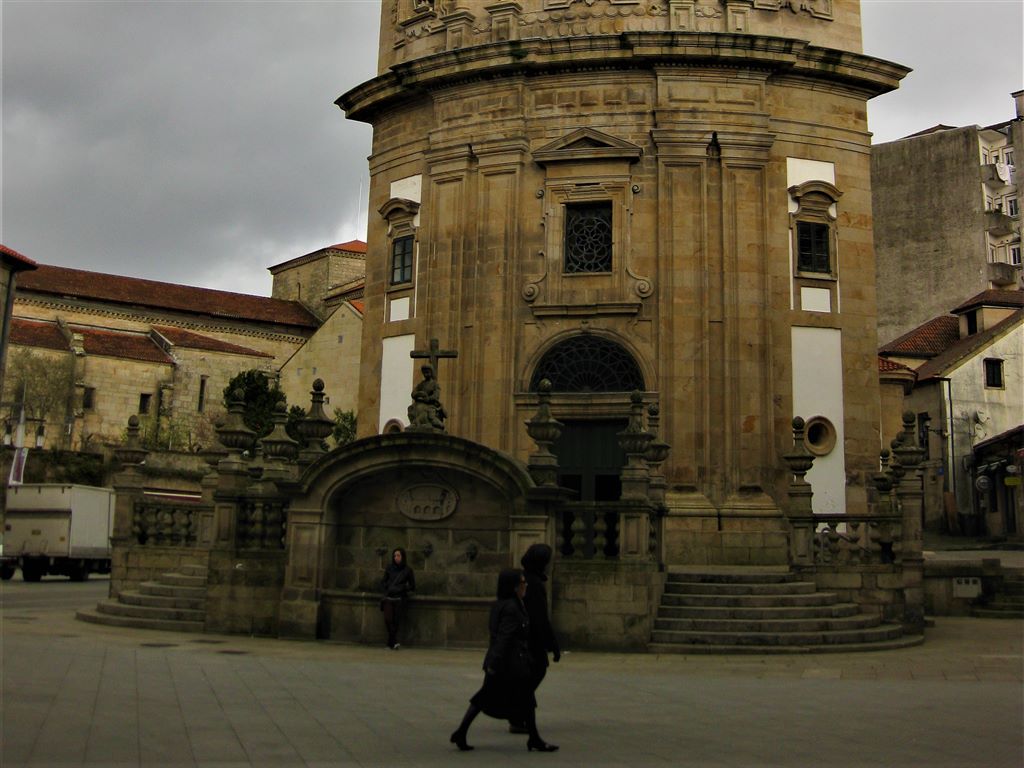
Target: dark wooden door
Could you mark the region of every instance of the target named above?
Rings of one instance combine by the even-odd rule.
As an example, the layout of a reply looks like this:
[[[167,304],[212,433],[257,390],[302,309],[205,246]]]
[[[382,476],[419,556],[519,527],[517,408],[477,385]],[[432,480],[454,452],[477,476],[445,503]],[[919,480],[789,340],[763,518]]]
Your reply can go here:
[[[566,420],[560,439],[552,446],[559,462],[559,484],[576,491],[578,501],[618,501],[621,494],[621,470],[627,460],[616,435],[627,427],[627,420]]]

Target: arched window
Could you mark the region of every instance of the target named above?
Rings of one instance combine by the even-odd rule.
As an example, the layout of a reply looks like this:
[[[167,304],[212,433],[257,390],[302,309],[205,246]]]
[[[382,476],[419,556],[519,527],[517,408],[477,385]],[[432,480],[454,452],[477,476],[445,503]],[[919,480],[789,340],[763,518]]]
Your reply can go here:
[[[628,392],[645,389],[643,376],[634,358],[619,344],[603,338],[590,335],[579,335],[559,343],[546,352],[537,366],[530,383],[530,391],[536,391],[541,380],[548,379],[551,383],[553,392],[585,393],[592,392]]]

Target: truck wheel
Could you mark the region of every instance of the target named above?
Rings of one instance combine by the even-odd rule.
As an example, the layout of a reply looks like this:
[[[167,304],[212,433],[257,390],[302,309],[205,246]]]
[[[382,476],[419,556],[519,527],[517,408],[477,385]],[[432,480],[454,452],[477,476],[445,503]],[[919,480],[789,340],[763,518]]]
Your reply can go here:
[[[78,565],[70,566],[68,576],[72,582],[83,582],[87,580],[89,575],[89,568],[87,564],[83,563]]]
[[[5,581],[10,580],[13,576],[16,570],[14,566],[5,565],[0,567],[0,579]]]
[[[26,560],[22,566],[22,574],[24,582],[39,582],[43,576],[44,568],[42,564],[31,560]]]

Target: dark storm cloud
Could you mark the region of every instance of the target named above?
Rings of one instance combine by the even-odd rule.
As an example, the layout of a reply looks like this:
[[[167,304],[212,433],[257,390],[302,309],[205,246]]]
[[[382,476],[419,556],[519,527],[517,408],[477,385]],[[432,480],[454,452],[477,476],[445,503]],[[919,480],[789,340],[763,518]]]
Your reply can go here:
[[[375,74],[377,2],[83,3],[3,2],[3,242],[41,262],[240,290],[265,291],[270,288],[265,267],[333,242],[362,236],[360,180],[365,179],[370,128],[347,121],[332,101],[344,91]]]
[[[247,292],[269,292],[268,266],[334,242],[364,237],[369,127],[346,121],[333,102],[342,92],[375,75],[379,0],[308,2],[61,2],[4,0],[0,6],[3,52],[2,243],[42,262]],[[935,124],[987,124],[1013,116],[1009,93],[1021,88],[1021,0],[864,0],[864,52],[915,67],[900,89],[869,105],[870,126],[877,140],[890,140]]]

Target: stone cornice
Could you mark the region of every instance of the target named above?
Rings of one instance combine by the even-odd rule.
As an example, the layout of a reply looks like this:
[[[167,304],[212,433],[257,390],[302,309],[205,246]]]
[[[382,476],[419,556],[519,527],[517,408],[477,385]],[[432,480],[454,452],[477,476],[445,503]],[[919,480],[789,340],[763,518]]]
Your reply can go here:
[[[726,66],[766,70],[772,75],[795,75],[844,85],[874,96],[893,90],[910,70],[898,64],[860,54],[814,46],[805,41],[789,38],[719,33],[629,32],[618,35],[506,41],[443,52],[396,65],[391,70],[345,93],[336,102],[351,120],[372,121],[374,114],[413,94],[503,74],[535,75],[601,69],[649,69],[655,66]]]

